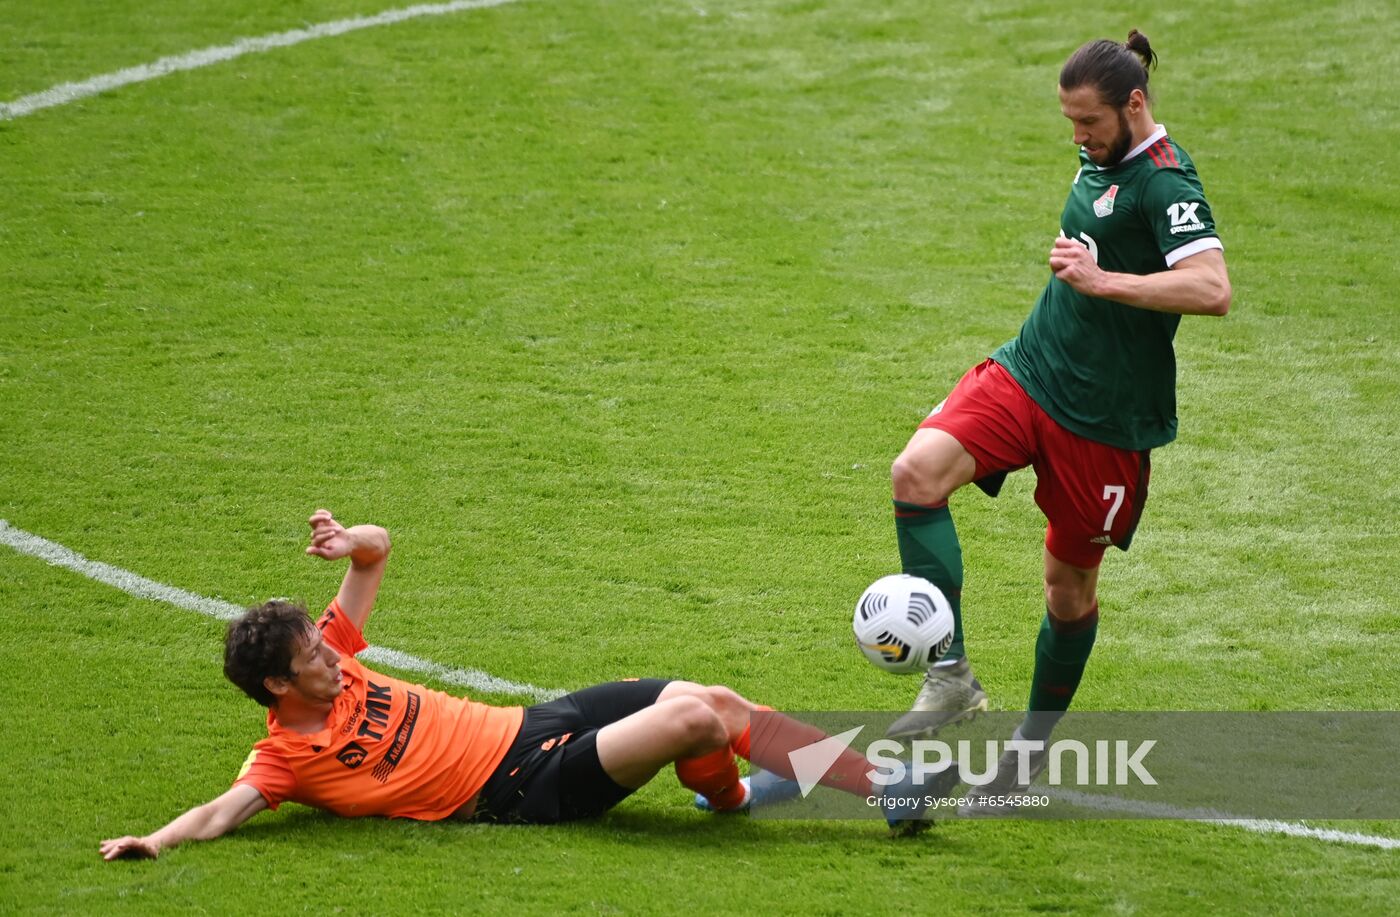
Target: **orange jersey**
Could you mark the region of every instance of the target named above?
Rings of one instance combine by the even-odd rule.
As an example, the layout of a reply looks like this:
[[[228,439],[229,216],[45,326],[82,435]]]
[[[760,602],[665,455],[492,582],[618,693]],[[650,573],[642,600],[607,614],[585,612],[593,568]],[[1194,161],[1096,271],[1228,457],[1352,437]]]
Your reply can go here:
[[[335,601],[317,622],[326,643],[342,654],[343,691],[335,702],[322,732],[303,734],[284,729],[271,709],[267,717],[268,737],[256,743],[234,784],[254,786],[273,809],[288,800],[324,809],[342,816],[376,815],[432,820],[448,817],[475,796],[503,758],[518,733],[524,716],[522,707],[493,707],[385,676],[365,668],[352,656],[368,647],[360,631],[346,617]]]

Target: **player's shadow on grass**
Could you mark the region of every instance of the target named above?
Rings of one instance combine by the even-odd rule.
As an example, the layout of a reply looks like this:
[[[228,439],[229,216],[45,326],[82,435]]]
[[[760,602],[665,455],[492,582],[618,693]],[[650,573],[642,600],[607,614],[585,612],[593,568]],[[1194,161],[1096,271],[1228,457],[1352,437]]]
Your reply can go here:
[[[718,816],[683,810],[660,810],[645,807],[627,808],[623,806],[597,818],[555,826],[487,826],[494,830],[559,831],[627,846],[639,846],[651,850],[673,848],[678,852],[712,849],[718,852],[730,852],[747,847],[757,851],[769,849],[775,841],[800,838],[805,842],[844,844],[890,840],[888,828],[879,820],[801,820],[755,819],[746,815]],[[934,830],[913,837],[896,839],[918,843],[934,836]]]
[[[490,843],[495,835],[505,831],[514,843],[539,832],[542,841],[560,833],[579,837],[580,841],[597,841],[655,849],[735,851],[737,845],[762,849],[780,838],[843,844],[864,841],[877,842],[889,840],[887,829],[879,820],[800,820],[755,819],[745,815],[717,816],[681,809],[659,809],[649,806],[624,806],[598,817],[559,825],[521,825],[447,821],[432,823],[374,817],[347,819],[306,807],[290,807],[276,819],[254,821],[240,827],[235,836],[245,841],[257,843],[284,841],[293,843],[335,847],[352,841],[365,842],[380,850],[430,839],[447,841],[459,839],[465,844]],[[915,837],[897,840],[922,844],[942,842],[936,827]]]

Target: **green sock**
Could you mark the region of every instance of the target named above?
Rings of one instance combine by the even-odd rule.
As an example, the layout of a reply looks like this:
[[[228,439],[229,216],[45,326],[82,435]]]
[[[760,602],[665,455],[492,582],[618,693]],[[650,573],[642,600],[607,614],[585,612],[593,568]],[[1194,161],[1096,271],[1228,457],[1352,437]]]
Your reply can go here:
[[[943,659],[954,660],[965,657],[960,600],[964,574],[961,551],[954,523],[946,503],[936,508],[895,501],[896,531],[903,572],[929,580],[943,592],[952,609],[954,621],[954,639]]]
[[[1097,604],[1088,615],[1075,621],[1063,621],[1054,618],[1047,612],[1042,622],[1036,646],[1034,671],[1028,704],[1027,718],[1021,729],[1023,737],[1033,740],[1045,740],[1068,707],[1079,684],[1096,638],[1099,614]]]

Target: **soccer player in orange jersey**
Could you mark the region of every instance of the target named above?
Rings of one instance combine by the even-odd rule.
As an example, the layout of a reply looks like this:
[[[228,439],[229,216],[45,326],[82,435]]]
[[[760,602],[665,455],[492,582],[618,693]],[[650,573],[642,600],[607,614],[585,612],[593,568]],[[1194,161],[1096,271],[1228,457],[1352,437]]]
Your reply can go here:
[[[736,811],[749,805],[750,785],[739,777],[735,756],[746,757],[782,779],[773,796],[796,791],[787,752],[826,737],[820,730],[779,715],[760,717],[750,732],[750,712],[763,709],[725,687],[644,678],[598,685],[529,708],[490,706],[383,675],[362,666],[354,655],[367,647],[361,632],[372,610],[390,551],[389,533],[376,525],[341,526],[328,510],[317,510],[309,519],[312,534],[307,553],[330,560],[351,559],[336,598],[314,624],[303,607],[278,599],[250,609],[229,626],[225,649],[225,675],[267,709],[268,738],[257,742],[231,789],[206,804],[194,807],[150,835],[106,840],[99,847],[104,859],[152,857],[182,841],[218,838],[263,810],[291,800],[349,817],[373,815],[430,820],[450,818],[545,824],[597,815],[614,806],[673,762],[681,784],[701,795],[714,811]],[[848,750],[821,782],[863,796],[889,797],[883,813],[893,828],[911,827],[923,812],[892,800],[909,793],[902,785],[879,794],[872,786],[865,757]]]

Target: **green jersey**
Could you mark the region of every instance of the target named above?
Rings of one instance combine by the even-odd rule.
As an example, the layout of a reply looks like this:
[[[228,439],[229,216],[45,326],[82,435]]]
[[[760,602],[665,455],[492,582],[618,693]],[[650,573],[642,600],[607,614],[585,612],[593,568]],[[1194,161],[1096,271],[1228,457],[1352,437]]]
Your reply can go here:
[[[991,355],[1057,423],[1080,436],[1124,449],[1141,450],[1164,445],[1176,436],[1174,337],[1181,315],[1142,309],[1082,294],[1053,275],[1017,336]],[[1103,270],[1143,275],[1164,271],[1182,259],[1206,250],[1223,248],[1192,161],[1160,127],[1116,166],[1100,169],[1081,151],[1081,164],[1061,217],[1061,235],[1083,243]]]

